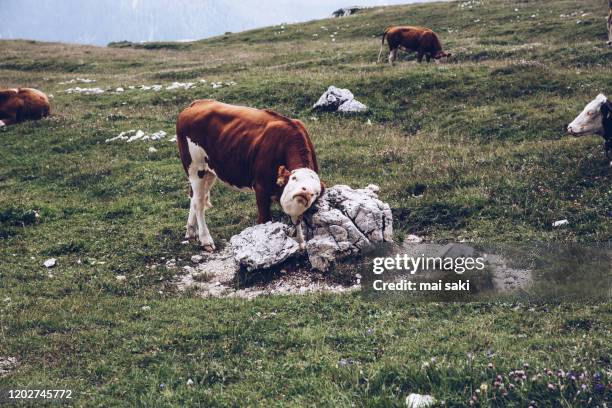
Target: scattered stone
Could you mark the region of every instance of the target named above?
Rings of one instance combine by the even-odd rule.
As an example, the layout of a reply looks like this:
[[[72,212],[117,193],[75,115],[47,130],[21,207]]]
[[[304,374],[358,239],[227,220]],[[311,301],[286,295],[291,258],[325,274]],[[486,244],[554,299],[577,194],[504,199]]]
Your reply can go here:
[[[126,281],[127,277],[124,275],[117,275],[116,278],[116,280],[121,282]]]
[[[47,259],[43,264],[45,267],[50,268],[54,267],[56,265],[57,261],[57,259],[55,258],[49,258],[51,259]]]
[[[192,386],[194,383],[194,381],[190,378],[189,378],[186,383],[188,386]]]
[[[184,83],[178,82],[173,82],[173,83],[165,88],[167,90],[173,90],[181,88],[185,90],[195,87],[195,84],[191,82]]]
[[[142,90],[146,91],[147,90],[160,91],[163,87],[162,85],[158,84],[147,86],[149,85],[140,85],[139,89]]]
[[[89,95],[101,94],[105,92],[103,89],[96,87],[92,88],[88,88],[74,87],[75,88],[70,88],[64,91],[69,94],[76,93],[82,94]]]
[[[412,393],[406,398],[406,406],[409,408],[426,408],[434,405],[436,400],[430,395],[424,395]]]
[[[191,261],[196,264],[202,262],[203,258],[201,255],[194,255],[191,257]]]
[[[7,375],[12,371],[19,365],[18,360],[14,357],[6,357],[0,356],[0,378],[1,378]]]
[[[148,152],[150,153],[154,153],[158,151],[155,147],[151,146],[148,148]]]
[[[421,237],[411,234],[407,236],[406,236],[404,240],[405,243],[420,243],[424,240]]]
[[[120,93],[124,92],[125,91],[124,88],[120,87],[117,87],[115,90],[115,92]]]
[[[353,112],[363,112],[367,110],[367,106],[356,100],[352,92],[347,89],[338,88],[334,86],[330,86],[313,106],[313,109],[328,111]]]
[[[569,224],[569,221],[566,219],[562,219],[564,220],[559,220],[552,223],[552,225],[553,227],[557,227]]]
[[[245,268],[249,271],[260,269],[265,269],[280,263],[295,255],[299,250],[299,244],[294,240],[288,236],[289,230],[288,226],[279,222],[269,222],[247,228],[237,235],[233,236],[230,240],[230,244],[236,261],[240,266]]]
[[[141,307],[142,312],[143,311],[147,311],[151,310],[151,307],[149,306],[145,306],[147,305]]]
[[[133,129],[131,130],[125,131],[114,137],[105,140],[106,144],[112,142],[119,140],[129,143],[136,141],[149,141],[147,140],[155,141],[160,140],[166,137],[167,133],[162,130],[149,134],[140,129]]]
[[[59,82],[59,84],[64,84],[83,83],[92,83],[97,81],[93,79],[82,78],[76,77],[78,78],[72,79],[67,81]]]
[[[181,245],[187,245],[189,244],[189,240],[183,240],[185,241],[181,241]]]

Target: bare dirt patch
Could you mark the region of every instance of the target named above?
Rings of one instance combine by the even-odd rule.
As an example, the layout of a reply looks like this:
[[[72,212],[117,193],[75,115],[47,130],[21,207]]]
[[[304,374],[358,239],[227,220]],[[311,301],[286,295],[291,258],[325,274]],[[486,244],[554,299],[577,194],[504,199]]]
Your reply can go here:
[[[262,295],[287,294],[302,294],[319,292],[340,293],[358,289],[360,286],[357,279],[349,283],[344,280],[326,273],[320,273],[312,270],[298,262],[280,266],[271,270],[248,276],[237,270],[231,249],[227,245],[223,250],[213,253],[202,253],[203,261],[191,267],[186,268],[186,274],[178,277],[177,285],[179,290],[194,290],[199,295],[205,297],[233,297],[250,299]]]

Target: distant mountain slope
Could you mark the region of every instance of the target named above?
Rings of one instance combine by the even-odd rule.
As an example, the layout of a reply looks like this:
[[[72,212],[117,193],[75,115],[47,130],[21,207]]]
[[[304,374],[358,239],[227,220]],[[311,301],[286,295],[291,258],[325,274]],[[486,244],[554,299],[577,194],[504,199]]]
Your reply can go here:
[[[168,0],[112,0],[92,1],[70,0],[61,1],[49,0],[27,0],[17,1],[1,0],[2,22],[0,26],[0,38],[17,38],[101,45],[114,41],[159,41],[200,39],[230,31],[238,31],[286,22],[301,21],[326,17],[339,7],[352,6],[352,1],[340,0],[321,0],[302,2],[295,0],[271,0],[230,2],[221,0],[183,0],[179,2]],[[415,0],[365,0],[360,4],[371,5],[410,3]]]

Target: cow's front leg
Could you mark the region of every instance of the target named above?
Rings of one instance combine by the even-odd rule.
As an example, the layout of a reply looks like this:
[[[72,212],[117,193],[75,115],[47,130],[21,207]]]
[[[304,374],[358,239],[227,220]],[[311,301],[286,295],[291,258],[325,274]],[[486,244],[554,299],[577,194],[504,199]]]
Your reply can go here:
[[[261,224],[261,223],[265,223],[271,220],[270,210],[271,202],[271,196],[267,190],[260,188],[255,187],[256,199],[258,210],[258,217],[257,222]]]
[[[424,53],[419,51],[417,54],[417,60],[420,64],[421,63],[423,59]]]
[[[192,217],[192,211],[194,212],[197,223],[199,240],[204,250],[211,252],[214,251],[215,247],[214,242],[207,227],[205,219],[205,211],[210,205],[209,196],[210,198],[210,190],[216,178],[215,174],[209,171],[207,171],[202,174],[202,172],[198,172],[192,176],[190,174],[190,180],[193,193],[192,200],[192,204],[190,207],[190,217]],[[189,226],[190,219],[188,219],[188,224]]]

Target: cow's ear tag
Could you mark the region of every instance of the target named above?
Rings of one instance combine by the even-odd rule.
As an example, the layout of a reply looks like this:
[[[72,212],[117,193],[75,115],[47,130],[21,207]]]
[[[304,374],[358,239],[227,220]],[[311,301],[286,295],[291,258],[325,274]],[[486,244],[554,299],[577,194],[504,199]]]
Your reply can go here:
[[[285,186],[286,185],[291,174],[286,168],[286,167],[282,165],[278,167],[277,179],[276,184],[281,187]]]

